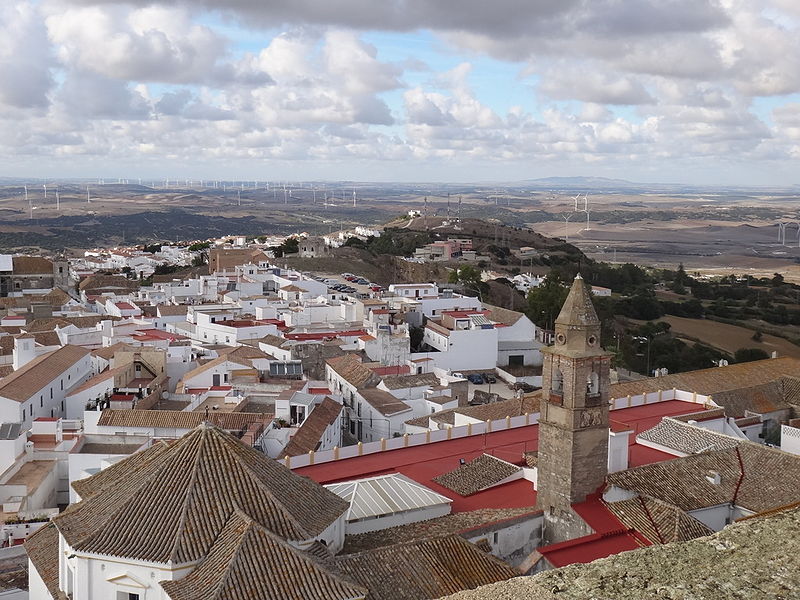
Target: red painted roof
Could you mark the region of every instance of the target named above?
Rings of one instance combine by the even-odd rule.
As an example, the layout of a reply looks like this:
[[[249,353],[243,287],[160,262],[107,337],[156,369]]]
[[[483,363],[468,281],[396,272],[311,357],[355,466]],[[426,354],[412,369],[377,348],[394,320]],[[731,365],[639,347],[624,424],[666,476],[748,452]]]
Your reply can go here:
[[[408,365],[396,365],[392,366],[371,367],[371,370],[378,375],[382,376],[391,375],[404,375],[409,374],[411,369]]]
[[[360,329],[359,330],[339,331],[335,331],[311,333],[287,333],[283,336],[287,339],[303,341],[318,340],[322,340],[330,338],[343,337],[360,337],[367,334],[366,330]]]
[[[34,421],[41,422],[52,422],[57,421],[60,419],[56,417],[38,417],[34,419]]]
[[[451,310],[449,311],[442,311],[441,315],[444,314],[450,316],[454,318],[466,318],[472,315],[487,315],[491,312],[487,310]]]
[[[173,341],[190,339],[185,336],[153,328],[141,329],[136,331],[131,337],[140,341],[160,339],[161,340],[168,340]]]
[[[331,394],[331,392],[328,388],[316,387],[311,387],[309,388],[308,389],[308,393],[314,395],[326,395]]]
[[[118,302],[114,304],[117,305],[115,306],[121,310],[136,310],[136,307],[131,304],[127,302]]]
[[[432,478],[459,467],[459,458],[469,461],[484,453],[521,465],[523,453],[538,450],[538,424],[525,427],[399,449],[303,467],[294,470],[299,474],[309,477],[320,483],[325,484],[390,473],[399,472],[437,492],[453,499],[451,507],[453,513],[475,510],[482,508],[515,508],[535,505],[536,495],[531,482],[521,479],[464,498],[436,484]],[[649,428],[663,417],[702,411],[704,405],[678,401],[668,401],[612,411],[613,417],[631,425],[636,432]],[[630,466],[676,458],[632,442],[630,443]],[[630,440],[635,443],[635,436],[631,434]]]
[[[133,401],[133,400],[135,396],[132,394],[112,394],[110,398],[113,401]]]

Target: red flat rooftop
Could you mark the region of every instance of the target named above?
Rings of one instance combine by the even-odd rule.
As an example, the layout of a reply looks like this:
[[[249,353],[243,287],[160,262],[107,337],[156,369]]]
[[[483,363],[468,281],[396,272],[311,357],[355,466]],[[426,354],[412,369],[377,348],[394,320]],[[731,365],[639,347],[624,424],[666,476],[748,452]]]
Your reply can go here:
[[[465,497],[460,496],[434,482],[432,478],[458,468],[461,458],[469,461],[485,453],[515,464],[522,464],[523,453],[538,450],[538,424],[518,428],[387,451],[297,468],[295,472],[325,484],[398,472],[453,500],[451,507],[453,513],[464,512],[485,508],[517,508],[536,505],[536,494],[532,482],[521,479]],[[635,434],[648,429],[660,421],[662,417],[689,414],[706,410],[701,404],[673,400],[612,411],[613,418],[631,426],[635,433],[631,434],[629,445],[629,467],[676,458],[676,457],[635,443]]]

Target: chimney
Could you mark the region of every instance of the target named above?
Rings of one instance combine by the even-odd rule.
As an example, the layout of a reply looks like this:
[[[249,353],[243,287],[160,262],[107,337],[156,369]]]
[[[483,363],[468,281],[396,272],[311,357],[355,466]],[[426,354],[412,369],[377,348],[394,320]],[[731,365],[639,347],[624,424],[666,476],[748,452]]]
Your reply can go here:
[[[29,334],[22,334],[15,336],[12,354],[12,363],[14,371],[19,369],[36,357],[35,344],[35,339],[33,335]]]

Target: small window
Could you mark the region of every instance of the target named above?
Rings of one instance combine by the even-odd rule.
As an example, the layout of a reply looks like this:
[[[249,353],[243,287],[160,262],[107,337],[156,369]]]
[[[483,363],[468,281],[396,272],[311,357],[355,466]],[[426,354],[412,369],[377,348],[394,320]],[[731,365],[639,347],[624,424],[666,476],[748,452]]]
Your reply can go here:
[[[124,591],[118,591],[116,600],[140,600],[141,596],[139,595],[141,594]]]
[[[40,408],[43,407],[43,395],[40,395]]]

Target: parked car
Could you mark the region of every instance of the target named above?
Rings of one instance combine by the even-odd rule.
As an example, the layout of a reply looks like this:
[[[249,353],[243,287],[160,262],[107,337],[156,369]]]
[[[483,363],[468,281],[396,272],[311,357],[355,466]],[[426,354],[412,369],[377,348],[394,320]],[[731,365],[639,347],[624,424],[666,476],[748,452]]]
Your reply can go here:
[[[478,385],[483,384],[483,379],[481,375],[473,373],[468,375],[467,376],[468,381],[474,384]]]
[[[493,384],[497,383],[497,379],[494,375],[489,373],[484,373],[483,376],[484,382],[489,384]]]

